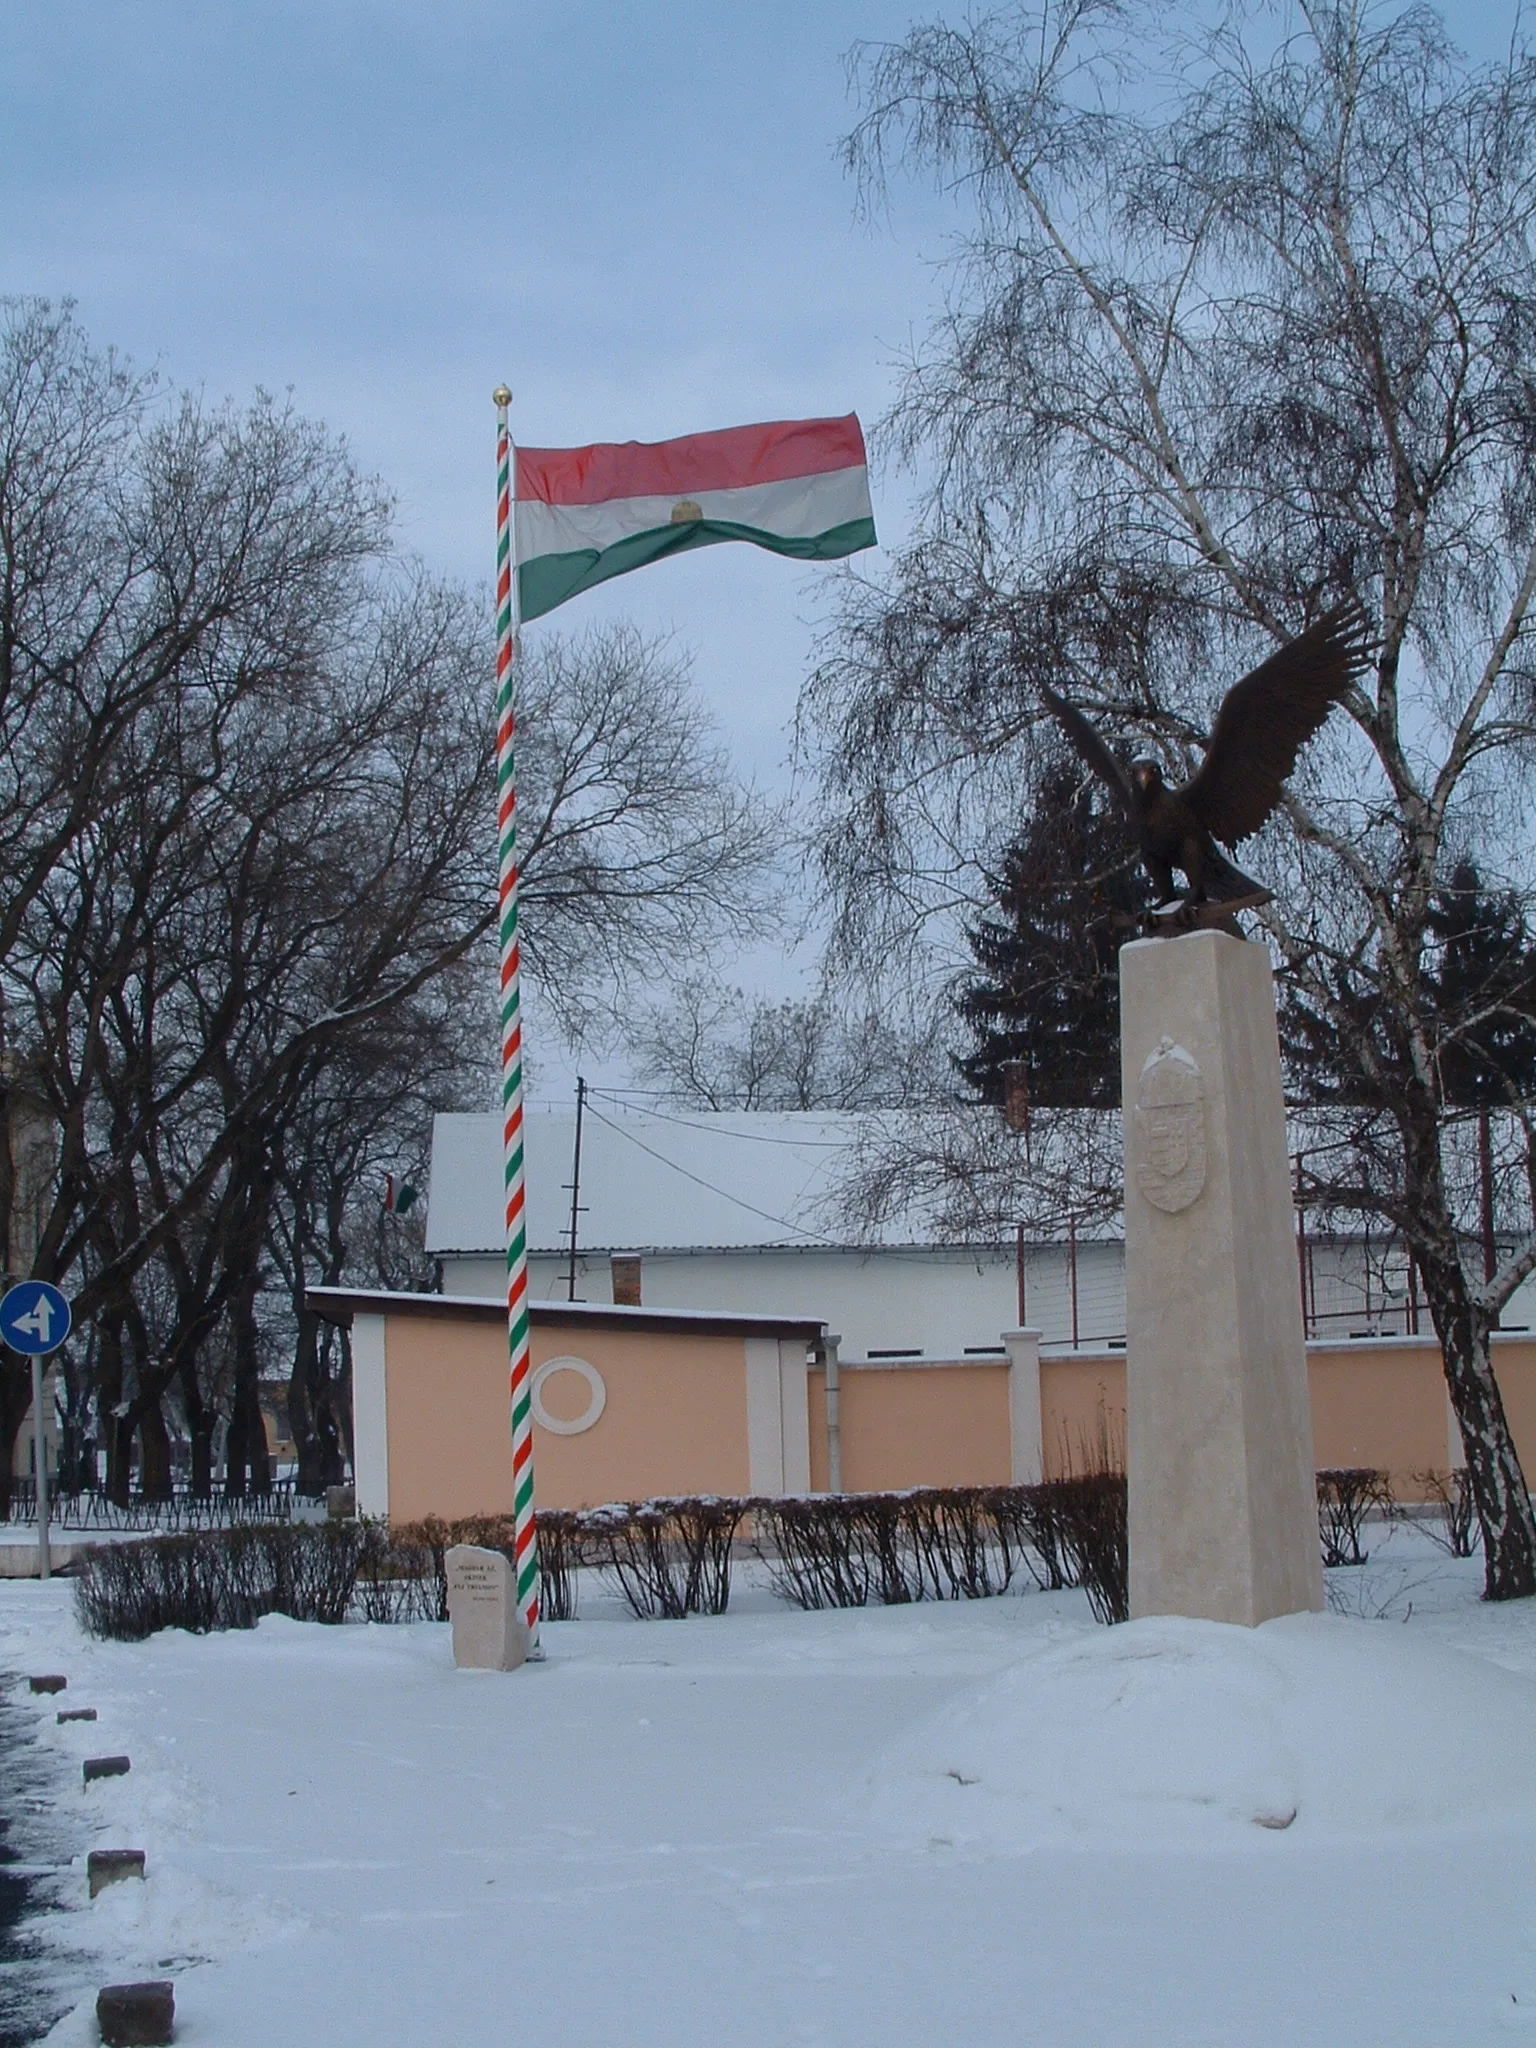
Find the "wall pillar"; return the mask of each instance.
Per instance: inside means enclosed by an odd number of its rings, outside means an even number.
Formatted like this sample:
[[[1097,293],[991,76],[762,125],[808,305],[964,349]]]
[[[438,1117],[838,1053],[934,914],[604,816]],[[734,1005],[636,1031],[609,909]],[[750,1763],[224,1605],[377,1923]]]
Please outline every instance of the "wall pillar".
[[[1043,1432],[1039,1349],[1042,1332],[1033,1328],[1018,1328],[1000,1333],[1008,1354],[1009,1368],[1008,1387],[1012,1484],[1033,1485],[1043,1481]]]
[[[810,1362],[804,1340],[750,1337],[744,1340],[749,1481],[752,1494],[767,1497],[810,1492],[810,1463],[808,1384]]]
[[[810,1458],[808,1384],[810,1360],[804,1340],[781,1339],[778,1345],[780,1364],[780,1400],[783,1491],[788,1494],[808,1494],[810,1490]]]
[[[748,1463],[750,1491],[755,1495],[772,1498],[785,1492],[782,1375],[778,1341],[773,1338],[747,1337],[744,1342]]]
[[[353,1415],[353,1466],[358,1515],[384,1520],[389,1513],[389,1475],[385,1317],[381,1314],[359,1314],[353,1318],[350,1341]]]

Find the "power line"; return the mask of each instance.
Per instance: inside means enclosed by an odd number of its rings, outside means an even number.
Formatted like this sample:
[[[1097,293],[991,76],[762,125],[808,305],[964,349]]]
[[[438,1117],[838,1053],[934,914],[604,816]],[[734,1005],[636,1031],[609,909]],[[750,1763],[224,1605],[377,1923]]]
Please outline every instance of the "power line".
[[[770,1214],[737,1196],[712,1184],[643,1142],[632,1132],[605,1116],[595,1108],[589,1108],[589,1114],[656,1160],[708,1192],[812,1243],[835,1249],[835,1241],[825,1235],[808,1231],[786,1219]]]

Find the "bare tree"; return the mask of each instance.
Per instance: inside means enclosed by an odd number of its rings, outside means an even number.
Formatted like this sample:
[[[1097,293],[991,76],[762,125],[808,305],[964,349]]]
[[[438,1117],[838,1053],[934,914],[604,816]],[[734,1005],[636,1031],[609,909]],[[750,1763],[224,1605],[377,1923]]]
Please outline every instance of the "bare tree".
[[[1460,1187],[1448,1161],[1440,1076],[1446,1022],[1433,988],[1432,896],[1460,857],[1518,891],[1531,883],[1525,816],[1536,736],[1530,607],[1536,580],[1536,281],[1536,69],[1519,39],[1502,65],[1469,66],[1425,7],[1378,13],[1351,0],[1302,0],[1297,35],[1260,54],[1231,22],[1212,31],[1093,0],[927,28],[863,59],[864,118],[848,144],[850,161],[878,188],[897,164],[923,167],[971,197],[975,209],[944,315],[911,370],[892,425],[895,449],[930,466],[929,514],[889,589],[852,588],[840,639],[816,678],[805,712],[828,739],[823,857],[845,951],[878,952],[966,915],[1043,772],[1036,679],[1065,688],[1109,730],[1149,742],[1179,772],[1193,765],[1225,683],[1348,591],[1371,607],[1379,634],[1374,670],[1313,753],[1258,855],[1277,900],[1264,921],[1284,971],[1314,1010],[1355,1031],[1355,1057],[1375,1118],[1375,1155],[1352,1192],[1407,1239],[1426,1285],[1482,1526],[1490,1598],[1536,1593],[1536,1527],[1493,1370],[1488,1336],[1501,1306],[1536,1263],[1531,1215],[1491,1276],[1470,1253]],[[1536,1136],[1527,1100],[1510,1099],[1528,1154]]]
[[[943,1074],[928,1045],[913,1040],[874,1012],[851,1016],[829,989],[808,1000],[749,999],[742,990],[695,976],[683,981],[671,1001],[641,1014],[630,1027],[629,1042],[641,1076],[677,1105],[707,1110],[850,1110],[933,1099]]]
[[[926,1106],[923,1114],[872,1118],[859,1129],[830,1190],[829,1203],[860,1238],[878,1242],[894,1218],[921,1218],[935,1237],[946,1241],[995,1242],[1022,1228],[1031,1239],[1055,1238],[1072,1220],[1078,1225],[1112,1223],[1119,1215],[1124,1190],[1119,1114],[1094,1110],[1044,1110],[1032,1118],[1028,1135],[1009,1128],[991,1105],[951,1099]]]
[[[98,1424],[120,1494],[136,1439],[144,1485],[169,1485],[169,1406],[192,1433],[194,1468],[206,1479],[216,1423],[227,1420],[229,1484],[263,1483],[266,1455],[257,1382],[274,1349],[268,1289],[285,1262],[291,1300],[305,1247],[348,1241],[329,1219],[355,1197],[302,1152],[334,1140],[336,1169],[371,1174],[378,1142],[421,1143],[431,1112],[419,1085],[441,1062],[404,1077],[407,1042],[423,1047],[473,974],[490,990],[496,892],[489,606],[390,556],[387,500],[324,429],[261,397],[246,410],[167,401],[86,343],[67,315],[27,303],[0,319],[0,733],[9,807],[0,821],[0,1154],[12,1161],[15,1110],[43,1103],[56,1152],[30,1254],[32,1271],[68,1283],[89,1342]],[[735,782],[689,695],[684,664],[633,634],[610,630],[575,644],[545,638],[519,672],[527,957],[566,1019],[590,1015],[619,984],[759,918],[759,869],[774,823]],[[26,1368],[0,1353],[0,1486],[26,1399]],[[308,1383],[336,1441],[334,1373]],[[16,1176],[0,1172],[0,1205],[10,1208]],[[392,1070],[392,1108],[375,1091]]]
[[[737,781],[692,690],[688,663],[667,645],[621,623],[594,627],[569,640],[541,633],[524,644],[516,674],[525,955],[540,989],[566,1023],[577,1026],[612,1006],[616,990],[643,991],[725,937],[740,945],[772,929],[772,902],[765,886],[768,862],[782,831],[776,809]]]
[[[346,1046],[314,1078],[280,1132],[268,1247],[290,1305],[293,1340],[287,1415],[297,1454],[299,1491],[312,1494],[343,1479],[351,1451],[350,1351],[346,1332],[318,1317],[306,1302],[310,1285],[346,1283],[421,1290],[431,1286],[431,1264],[423,1249],[424,1201],[406,1211],[385,1208],[385,1188],[392,1175],[398,1188],[425,1189],[432,1115],[435,1110],[474,1107],[491,1096],[495,1018],[490,984],[475,962],[451,971],[382,1023]]]

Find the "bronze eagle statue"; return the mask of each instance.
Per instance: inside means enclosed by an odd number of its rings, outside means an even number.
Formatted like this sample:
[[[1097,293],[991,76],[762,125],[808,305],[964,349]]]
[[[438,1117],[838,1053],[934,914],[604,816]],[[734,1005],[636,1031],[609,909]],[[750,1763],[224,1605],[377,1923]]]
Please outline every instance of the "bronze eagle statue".
[[[1041,695],[1084,763],[1109,786],[1138,841],[1140,856],[1160,896],[1153,917],[1165,919],[1202,904],[1263,903],[1271,893],[1228,861],[1214,842],[1233,847],[1258,831],[1275,809],[1300,752],[1370,663],[1370,621],[1352,598],[1327,613],[1230,688],[1218,709],[1202,765],[1185,783],[1169,788],[1156,761],[1138,757],[1127,772],[1084,713],[1042,681]],[[1175,890],[1173,869],[1182,869],[1188,886],[1181,897]]]

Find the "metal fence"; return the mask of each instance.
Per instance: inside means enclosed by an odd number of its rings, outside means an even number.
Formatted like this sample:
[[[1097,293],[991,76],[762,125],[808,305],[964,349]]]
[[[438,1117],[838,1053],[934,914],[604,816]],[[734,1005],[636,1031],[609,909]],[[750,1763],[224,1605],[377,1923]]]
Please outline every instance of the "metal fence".
[[[285,1523],[294,1519],[297,1497],[292,1479],[282,1479],[263,1493],[227,1498],[217,1491],[209,1497],[197,1497],[180,1485],[168,1499],[131,1498],[125,1505],[112,1500],[99,1488],[59,1494],[50,1485],[49,1514],[51,1527],[60,1530],[143,1532],[169,1533],[256,1523]],[[36,1480],[29,1474],[12,1477],[9,1518],[11,1525],[36,1521]]]

